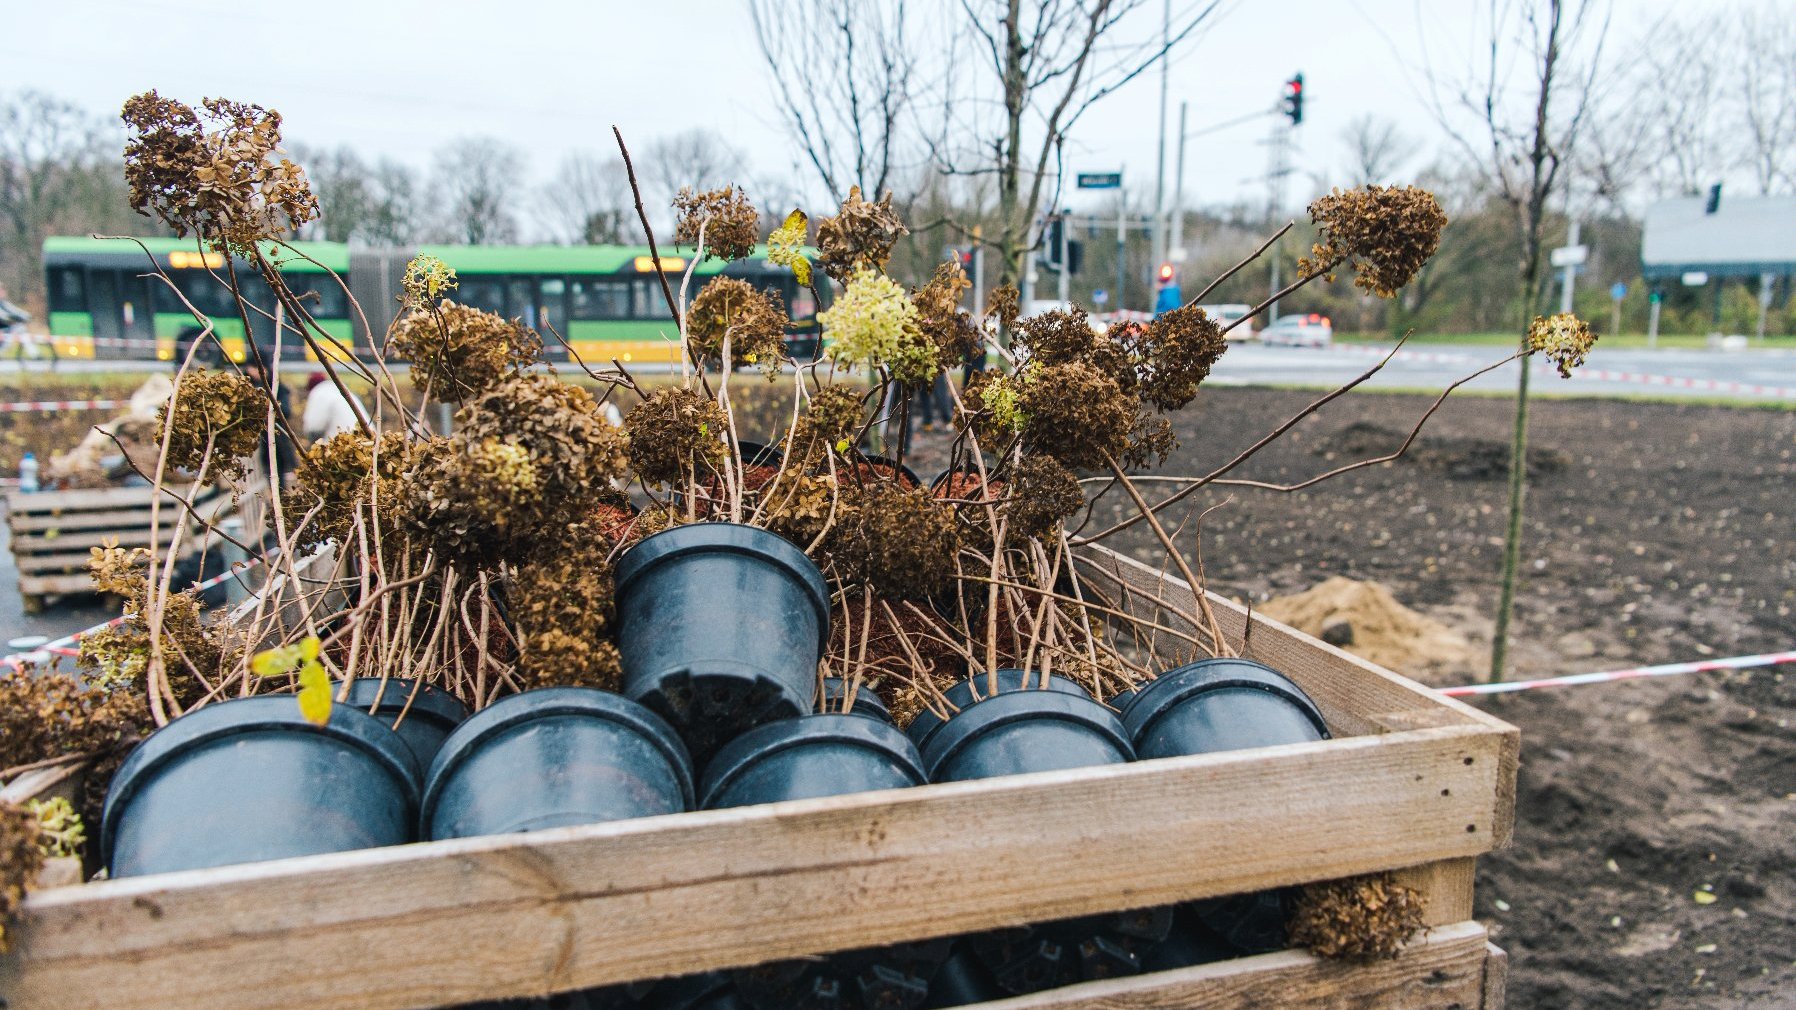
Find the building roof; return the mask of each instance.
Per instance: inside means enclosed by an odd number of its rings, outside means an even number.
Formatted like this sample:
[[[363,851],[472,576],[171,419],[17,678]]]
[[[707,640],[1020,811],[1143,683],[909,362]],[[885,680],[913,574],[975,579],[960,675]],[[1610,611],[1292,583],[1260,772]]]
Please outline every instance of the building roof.
[[[1643,274],[1648,278],[1679,276],[1688,272],[1705,272],[1712,276],[1733,277],[1796,273],[1796,197],[1739,197],[1723,192],[1716,213],[1705,214],[1706,196],[1676,198],[1655,203],[1646,212],[1642,250]]]

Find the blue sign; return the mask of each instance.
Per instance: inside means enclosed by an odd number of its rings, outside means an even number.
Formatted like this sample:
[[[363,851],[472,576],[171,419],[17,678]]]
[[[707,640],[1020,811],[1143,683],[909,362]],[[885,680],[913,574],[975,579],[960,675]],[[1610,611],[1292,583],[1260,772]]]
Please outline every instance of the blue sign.
[[[1180,285],[1175,282],[1162,286],[1157,292],[1154,311],[1156,317],[1164,313],[1179,308],[1183,302]]]
[[[1077,178],[1077,189],[1116,189],[1122,186],[1122,176],[1120,172],[1114,173],[1078,173]]]
[[[1611,296],[1614,301],[1622,301],[1626,296],[1628,288],[1626,284],[1622,282],[1616,282],[1611,289]]]
[[[1102,306],[1108,303],[1108,293],[1106,289],[1095,289],[1092,293],[1092,299],[1095,305]]]

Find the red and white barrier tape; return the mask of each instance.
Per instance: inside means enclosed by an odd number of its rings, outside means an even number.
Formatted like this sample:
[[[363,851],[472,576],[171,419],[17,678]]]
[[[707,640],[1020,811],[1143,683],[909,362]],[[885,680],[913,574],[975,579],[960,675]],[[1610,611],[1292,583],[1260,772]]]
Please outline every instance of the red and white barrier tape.
[[[48,412],[67,410],[113,410],[129,406],[129,400],[101,399],[90,400],[46,401],[28,401],[0,403],[0,414],[9,413]]]
[[[1540,688],[1548,688],[1715,671],[1744,669],[1796,663],[1796,650],[1774,653],[1588,673],[1552,678],[1461,686],[1439,689],[1440,693],[1452,697],[1459,697],[1509,693]]]
[[[79,650],[71,648],[83,638],[117,626],[131,619],[132,615],[121,616],[47,643],[34,649],[0,658],[0,665],[9,665],[19,669],[24,666],[26,656],[38,652],[52,653],[64,656],[79,656]],[[212,588],[236,577],[243,572],[260,563],[260,559],[250,559],[244,565],[196,583],[191,588],[201,590]]]
[[[1580,367],[1573,372],[1574,377],[1597,381],[1629,383],[1716,393],[1796,399],[1796,387],[1774,386],[1715,379]],[[1466,354],[1397,350],[1393,355],[1391,347],[1355,344],[1334,344],[1336,348],[1351,352],[1377,356],[1391,355],[1393,360],[1465,365],[1478,363],[1480,359]],[[1545,363],[1536,363],[1534,367],[1536,375],[1557,376],[1557,369]]]

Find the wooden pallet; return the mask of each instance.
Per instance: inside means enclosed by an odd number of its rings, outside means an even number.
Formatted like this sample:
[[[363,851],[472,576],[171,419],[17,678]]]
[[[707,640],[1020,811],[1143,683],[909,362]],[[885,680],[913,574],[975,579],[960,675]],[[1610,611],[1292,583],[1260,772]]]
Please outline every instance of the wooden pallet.
[[[1337,737],[1329,741],[558,829],[523,835],[463,839],[89,884],[32,894],[23,907],[14,951],[0,961],[0,995],[12,1010],[183,1006],[195,1010],[406,1010],[582,988],[1390,870],[1424,893],[1430,931],[1395,961],[1355,967],[1288,951],[988,1003],[986,1010],[1281,1007],[1500,1010],[1503,960],[1471,917],[1474,858],[1510,839],[1518,731],[1496,719],[1256,615],[1253,655],[1286,671],[1318,702]],[[1094,550],[1081,566],[1091,588],[1158,585],[1166,596],[1188,590],[1121,556]],[[1210,601],[1235,640],[1248,617],[1226,600]]]
[[[183,558],[195,555],[215,541],[201,521],[183,507],[176,495],[189,499],[204,519],[215,522],[235,508],[230,496],[221,489],[180,487],[162,491],[157,528],[152,537],[151,516],[154,493],[149,487],[8,494],[6,501],[11,548],[19,575],[19,588],[27,612],[38,612],[47,596],[92,591],[87,567],[91,548],[114,541],[123,548],[157,546],[165,552],[177,528],[183,528],[180,553]]]

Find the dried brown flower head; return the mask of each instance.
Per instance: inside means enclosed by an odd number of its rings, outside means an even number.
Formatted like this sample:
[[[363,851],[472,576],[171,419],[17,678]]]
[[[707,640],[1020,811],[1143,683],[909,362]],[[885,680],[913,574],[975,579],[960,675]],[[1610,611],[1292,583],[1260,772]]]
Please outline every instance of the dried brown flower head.
[[[1023,457],[1012,467],[1000,492],[1006,501],[1001,510],[1011,532],[1018,537],[1050,538],[1059,531],[1063,522],[1084,507],[1086,499],[1076,476],[1052,456],[1033,455]]]
[[[1306,885],[1292,910],[1287,930],[1292,943],[1307,947],[1321,957],[1354,961],[1372,961],[1395,957],[1407,939],[1423,926],[1424,904],[1417,890],[1398,884],[1389,872]]]
[[[1026,350],[1030,362],[1043,366],[1084,363],[1111,378],[1124,392],[1133,392],[1138,382],[1135,365],[1125,347],[1107,334],[1094,329],[1086,313],[1076,306],[1066,309],[1055,309],[1020,320],[1015,324],[1016,342]]]
[[[1020,314],[1020,293],[1014,285],[1004,284],[993,289],[988,296],[985,312],[986,317],[997,319],[1004,328],[1014,327]]]
[[[1026,452],[1050,455],[1077,469],[1107,469],[1106,456],[1119,459],[1126,453],[1138,410],[1138,401],[1119,386],[1115,379],[1089,364],[1077,361],[1064,364],[1030,367],[1023,373],[1017,404],[1024,418],[1023,436]]]
[[[549,548],[542,549],[518,567],[509,600],[509,610],[518,638],[517,673],[529,687],[582,686],[616,690],[621,678],[620,655],[608,636],[614,613],[614,579],[607,557],[611,545],[600,530],[576,525]]]
[[[444,300],[434,306],[409,313],[396,321],[389,337],[388,350],[413,365],[414,382],[426,387],[432,397],[459,404],[527,368],[539,359],[543,346],[540,336],[517,320],[507,320],[496,314]]]
[[[836,216],[822,220],[818,226],[819,264],[830,277],[844,284],[859,270],[883,271],[896,241],[909,232],[891,207],[892,194],[888,192],[879,202],[864,201],[859,186],[854,186]]]
[[[865,422],[864,401],[868,391],[858,386],[838,384],[824,387],[811,394],[805,409],[793,430],[795,452],[808,454],[820,449],[838,447],[843,441],[857,436]]]
[[[121,114],[132,133],[125,150],[125,169],[131,205],[138,213],[159,218],[182,237],[194,232],[210,242],[244,254],[253,250],[257,242],[284,236],[318,216],[319,209],[300,167],[281,155],[281,115],[255,105],[220,99],[205,99],[200,111],[151,91],[129,99]]]
[[[222,477],[229,480],[241,480],[247,473],[248,460],[263,444],[271,402],[264,390],[239,373],[222,372],[188,372],[179,378],[171,401],[174,414],[168,437],[168,466],[197,473],[204,467],[208,481]],[[165,404],[157,416],[160,428],[170,408]]]
[[[561,381],[548,374],[525,374],[506,379],[459,409],[454,420],[459,438],[465,436],[470,445],[497,442],[509,443],[525,450],[542,494],[560,515],[566,515],[586,505],[625,472],[626,456],[624,434],[606,420],[601,407],[587,389]]]
[[[372,520],[386,535],[394,532],[401,503],[400,488],[402,476],[410,462],[410,444],[402,432],[384,432],[378,443],[359,430],[350,430],[314,444],[307,452],[308,465],[300,470],[291,515],[302,516],[318,509],[311,523],[301,532],[300,546],[304,548],[329,541],[344,542],[353,530],[358,513]]]
[[[1023,430],[1026,419],[1019,407],[1021,381],[1018,376],[992,371],[975,372],[962,391],[961,406],[956,412],[955,425],[961,431],[970,431],[988,451],[1004,447]]]
[[[807,547],[823,531],[832,511],[859,499],[858,487],[840,484],[825,473],[812,473],[790,468],[765,484],[760,500],[767,529],[779,534],[801,548]]]
[[[697,246],[703,228],[704,255],[729,262],[753,255],[758,236],[758,214],[753,205],[737,187],[727,185],[724,189],[696,192],[684,186],[674,200],[674,207],[678,213],[675,240],[682,245]]]
[[[955,368],[983,349],[984,335],[973,322],[969,314],[959,308],[962,293],[971,287],[959,263],[952,262],[938,265],[931,281],[911,294],[918,311],[918,326],[934,347],[936,364],[942,370]]]
[[[14,668],[0,673],[0,768],[8,768],[70,754],[88,753],[118,747],[139,737],[149,726],[149,716],[140,694],[109,684],[86,686],[74,677]]]
[[[1167,311],[1144,327],[1137,324],[1128,331],[1130,356],[1134,361],[1142,399],[1160,410],[1174,410],[1184,407],[1196,396],[1199,387],[1228,346],[1221,327],[1200,308],[1193,306]],[[1122,335],[1113,326],[1112,335]]]
[[[727,334],[731,361],[756,363],[770,379],[778,374],[785,355],[785,332],[788,322],[786,311],[778,299],[767,292],[758,291],[748,282],[736,278],[720,277],[708,282],[694,300],[687,316],[688,337],[694,350],[704,359],[721,360]]]
[[[0,802],[0,953],[8,950],[7,924],[23,901],[27,890],[36,880],[45,862],[45,856],[40,843],[40,826],[37,814],[23,806]]]
[[[137,612],[141,610],[148,587],[147,579],[154,556],[146,547],[126,548],[117,547],[116,538],[108,538],[104,546],[90,548],[89,571],[95,592],[114,595],[123,599],[126,612]]]
[[[956,572],[958,536],[952,507],[935,501],[925,490],[895,482],[869,485],[846,516],[838,515],[838,529],[832,533],[826,551],[844,580],[865,581],[876,593],[897,600],[923,599],[941,593],[952,581]]]
[[[1531,351],[1542,354],[1553,362],[1562,378],[1570,378],[1572,369],[1584,364],[1592,347],[1598,338],[1585,321],[1570,313],[1560,313],[1549,317],[1535,317],[1528,330],[1528,340]]]
[[[656,391],[629,412],[624,422],[629,434],[629,465],[646,484],[674,484],[720,467],[725,457],[725,446],[722,440],[728,421],[716,402],[691,389],[672,387]]]
[[[1319,227],[1320,241],[1313,246],[1311,257],[1300,261],[1299,273],[1331,272],[1342,263],[1350,263],[1356,273],[1355,285],[1383,297],[1392,298],[1436,252],[1447,218],[1433,194],[1416,187],[1385,187],[1371,185],[1344,191],[1336,190],[1314,201],[1309,208],[1312,220]]]

